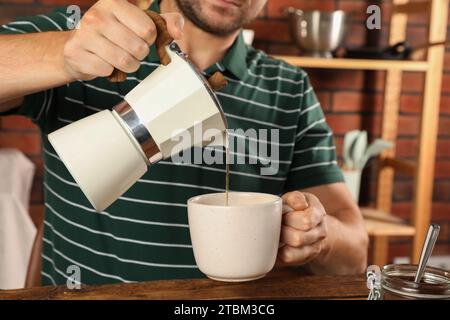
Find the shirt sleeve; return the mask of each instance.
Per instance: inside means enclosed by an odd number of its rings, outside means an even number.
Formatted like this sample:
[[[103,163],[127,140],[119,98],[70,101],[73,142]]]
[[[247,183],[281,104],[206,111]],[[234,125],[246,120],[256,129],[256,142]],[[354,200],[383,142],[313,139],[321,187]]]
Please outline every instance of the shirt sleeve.
[[[74,20],[71,15],[72,13],[65,8],[59,8],[47,14],[42,14],[30,17],[20,18],[4,25],[0,25],[0,35],[13,34],[24,34],[55,31],[67,31],[70,27],[74,25]],[[53,116],[53,112],[56,106],[56,96],[64,93],[65,87],[59,87],[31,94],[25,96],[22,104],[16,108],[0,114],[1,115],[11,115],[13,114],[26,116],[43,129],[45,128],[46,119]]]
[[[293,154],[292,161],[285,188],[286,192],[311,187],[337,182],[343,182],[344,180],[341,170],[337,164],[336,157],[336,150],[334,142],[333,133],[327,123],[322,109],[320,103],[317,98],[308,76],[304,73],[303,86],[303,95],[301,104]]]

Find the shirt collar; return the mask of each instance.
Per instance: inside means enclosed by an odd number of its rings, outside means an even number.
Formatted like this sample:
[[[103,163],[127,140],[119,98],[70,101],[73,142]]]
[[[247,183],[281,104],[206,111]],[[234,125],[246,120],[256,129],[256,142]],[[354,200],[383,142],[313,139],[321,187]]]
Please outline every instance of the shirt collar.
[[[205,70],[204,71],[206,75],[210,75],[217,71],[220,71],[224,73],[228,73],[235,78],[242,80],[246,76],[248,67],[247,66],[246,58],[248,49],[247,45],[245,44],[242,31],[241,31],[231,47],[230,47],[225,56],[222,60],[212,65]],[[150,53],[147,59],[151,62],[159,63],[160,61],[159,57],[157,53],[156,46],[153,44],[151,47]],[[149,8],[151,10],[158,13],[160,12],[159,1],[155,0],[151,4]]]

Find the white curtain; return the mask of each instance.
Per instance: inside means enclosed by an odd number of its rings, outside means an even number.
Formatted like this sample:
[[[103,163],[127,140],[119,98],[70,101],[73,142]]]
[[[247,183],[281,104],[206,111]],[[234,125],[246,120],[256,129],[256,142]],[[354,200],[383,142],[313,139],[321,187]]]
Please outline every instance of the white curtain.
[[[24,286],[29,259],[34,240],[36,233],[36,229],[28,213],[28,207],[32,182],[34,174],[34,164],[19,151],[12,149],[0,149],[0,289],[10,289],[23,288]]]

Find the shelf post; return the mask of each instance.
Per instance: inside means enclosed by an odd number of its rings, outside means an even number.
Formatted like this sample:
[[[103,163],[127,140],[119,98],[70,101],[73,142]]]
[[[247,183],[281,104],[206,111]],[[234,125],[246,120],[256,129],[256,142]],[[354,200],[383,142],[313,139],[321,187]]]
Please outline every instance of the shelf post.
[[[382,119],[381,137],[386,140],[395,142],[397,138],[397,132],[399,108],[402,83],[402,70],[387,70],[385,78],[384,105]],[[387,212],[391,212],[394,176],[394,171],[392,167],[382,166],[379,172],[378,177],[376,197],[376,205],[377,209]],[[404,40],[406,36],[407,18],[407,14],[400,12],[394,12],[391,18],[389,40],[389,44],[392,45]],[[388,237],[375,237],[374,244],[373,263],[382,266],[387,264],[388,256]],[[387,159],[391,159],[395,157],[395,146],[380,155],[380,163],[382,163]],[[407,4],[409,0],[394,0],[392,5]]]
[[[418,263],[420,256],[420,252],[427,229],[430,222],[432,207],[432,198],[436,147],[438,131],[440,98],[442,81],[442,73],[445,50],[445,46],[436,46],[428,49],[427,55],[428,63],[428,69],[426,73],[424,87],[423,104],[421,115],[420,136],[417,167],[415,176],[414,191],[415,193],[413,207],[413,223],[416,228],[416,236],[414,237],[412,255],[411,257],[412,263]],[[446,39],[446,35],[448,12],[449,0],[432,0],[429,18],[429,42],[438,42]]]

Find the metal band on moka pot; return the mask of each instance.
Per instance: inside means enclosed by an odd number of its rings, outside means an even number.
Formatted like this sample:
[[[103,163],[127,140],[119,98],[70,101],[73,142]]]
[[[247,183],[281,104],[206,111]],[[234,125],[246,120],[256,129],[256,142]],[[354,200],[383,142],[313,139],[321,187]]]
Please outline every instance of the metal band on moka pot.
[[[144,159],[148,165],[153,164],[157,162],[162,159],[161,153],[157,145],[148,130],[145,126],[143,122],[136,113],[130,105],[124,100],[113,108],[113,115],[128,129],[128,133],[135,139],[144,155]]]

